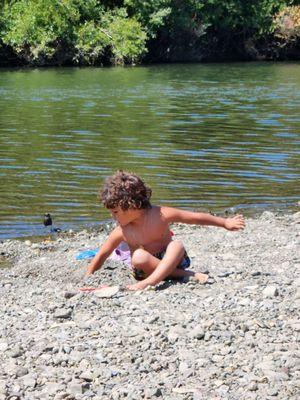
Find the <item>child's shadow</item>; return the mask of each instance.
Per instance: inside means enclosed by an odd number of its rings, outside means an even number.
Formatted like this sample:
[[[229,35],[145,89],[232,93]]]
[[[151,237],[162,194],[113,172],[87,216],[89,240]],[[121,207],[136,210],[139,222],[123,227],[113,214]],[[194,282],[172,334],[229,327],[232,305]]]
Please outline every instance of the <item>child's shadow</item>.
[[[176,285],[181,284],[186,284],[188,281],[184,278],[181,278],[177,279],[169,279],[164,281],[155,288],[156,291],[159,291],[164,290]]]
[[[205,286],[209,286],[217,282],[213,276],[209,276],[208,280],[202,284],[194,280],[193,281],[190,277],[186,277],[175,279],[177,278],[169,279],[168,279],[164,281],[159,286],[154,289],[157,290],[164,290],[170,287],[174,286],[178,284],[182,285],[183,284],[187,284],[192,281],[196,285]]]

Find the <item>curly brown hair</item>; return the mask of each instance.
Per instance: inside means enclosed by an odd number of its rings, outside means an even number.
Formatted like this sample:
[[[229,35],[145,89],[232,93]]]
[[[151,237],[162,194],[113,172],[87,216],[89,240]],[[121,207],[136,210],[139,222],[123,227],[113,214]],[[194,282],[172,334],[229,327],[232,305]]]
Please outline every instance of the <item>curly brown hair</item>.
[[[140,177],[133,173],[120,170],[113,175],[107,178],[99,197],[104,205],[108,209],[112,209],[119,206],[123,211],[130,209],[142,209],[151,208],[150,198],[152,193],[151,189],[147,187]]]

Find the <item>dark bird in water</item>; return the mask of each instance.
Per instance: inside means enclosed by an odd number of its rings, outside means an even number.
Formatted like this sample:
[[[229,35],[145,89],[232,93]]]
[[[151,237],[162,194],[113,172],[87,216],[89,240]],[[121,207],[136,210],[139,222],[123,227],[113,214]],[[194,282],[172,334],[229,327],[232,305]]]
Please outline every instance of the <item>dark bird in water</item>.
[[[61,229],[59,228],[55,228],[53,225],[53,223],[50,213],[46,213],[45,215],[44,213],[44,219],[43,223],[45,227],[50,226],[50,231],[51,233],[56,232],[61,232]]]
[[[52,219],[50,214],[48,213],[47,212],[44,216],[44,220],[43,222],[45,227],[50,226],[52,226]]]

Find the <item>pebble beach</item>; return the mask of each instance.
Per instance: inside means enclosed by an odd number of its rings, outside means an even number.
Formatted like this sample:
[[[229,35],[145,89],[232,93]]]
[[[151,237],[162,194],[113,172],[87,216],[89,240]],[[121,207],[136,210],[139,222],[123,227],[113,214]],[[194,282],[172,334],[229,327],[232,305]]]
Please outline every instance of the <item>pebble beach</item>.
[[[192,279],[181,281],[166,281],[149,290],[134,292],[126,291],[126,286],[134,281],[126,264],[108,260],[100,271],[88,278],[84,277],[88,261],[75,259],[80,251],[99,247],[107,235],[107,228],[89,231],[63,233],[37,242],[29,240],[7,240],[0,243],[1,264],[0,275],[0,400],[70,399],[119,400],[161,399],[166,400],[264,400],[273,399],[298,400],[300,396],[300,273],[300,212],[282,215],[266,211],[255,218],[246,220],[246,229],[241,232],[229,232],[221,228],[180,225],[172,226],[176,239],[182,240],[192,261],[191,270],[208,272],[213,279],[211,284],[201,285]],[[81,287],[96,287],[103,284],[115,287],[112,293],[80,292]]]

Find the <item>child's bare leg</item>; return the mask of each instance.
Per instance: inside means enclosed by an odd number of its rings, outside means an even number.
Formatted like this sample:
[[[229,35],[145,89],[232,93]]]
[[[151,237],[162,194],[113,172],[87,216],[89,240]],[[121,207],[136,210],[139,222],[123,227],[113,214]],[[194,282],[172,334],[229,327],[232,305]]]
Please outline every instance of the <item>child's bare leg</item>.
[[[152,273],[156,268],[160,262],[161,261],[150,253],[143,249],[139,249],[135,250],[132,256],[131,261],[133,267],[139,270],[143,270],[145,274],[147,277],[152,274]]]
[[[129,289],[135,290],[142,289],[150,285],[156,285],[164,279],[169,276],[177,278],[188,276],[194,276],[199,282],[203,283],[208,279],[207,275],[177,268],[177,266],[181,261],[184,255],[185,250],[181,242],[177,241],[172,241],[168,246],[165,255],[161,261],[143,249],[139,249],[134,252],[132,259],[132,263],[135,268],[143,270],[146,274],[147,278],[134,285],[130,285]]]

